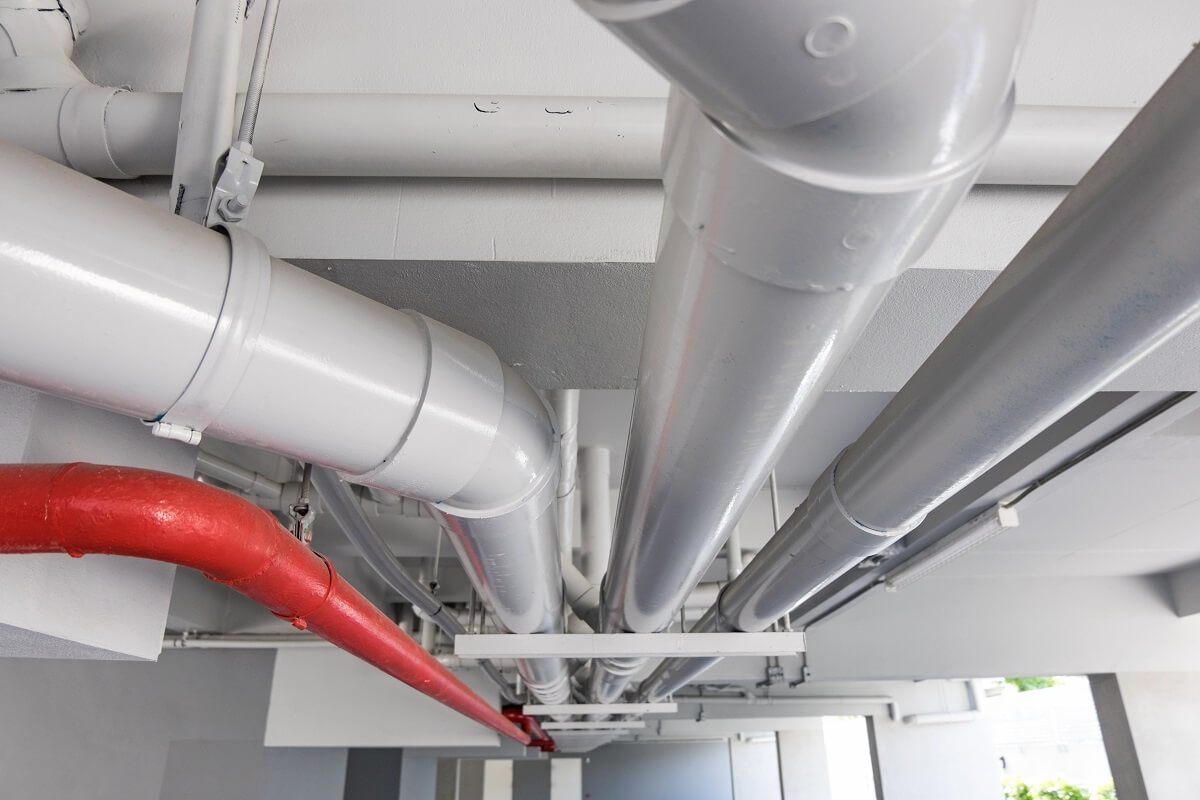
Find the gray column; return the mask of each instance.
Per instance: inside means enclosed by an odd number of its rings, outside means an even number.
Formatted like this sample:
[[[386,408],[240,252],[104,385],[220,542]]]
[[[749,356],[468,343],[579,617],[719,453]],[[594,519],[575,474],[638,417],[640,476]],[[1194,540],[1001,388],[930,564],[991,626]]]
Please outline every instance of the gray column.
[[[832,800],[822,721],[820,717],[805,720],[806,728],[777,732],[778,758],[783,800]]]
[[[868,717],[868,729],[878,797],[882,800],[928,800],[932,798],[971,798],[975,800],[999,800],[1003,797],[1001,772],[990,726],[983,717],[968,721],[915,725],[890,720],[885,716]]]
[[[1196,744],[1200,739],[1200,673],[1122,673],[1089,676],[1098,718],[1117,794],[1123,800],[1194,800],[1200,781],[1200,762],[1196,757]]]
[[[408,751],[404,752],[400,777],[399,800],[430,800],[435,797],[437,780],[438,762],[436,758],[420,757],[410,755]]]

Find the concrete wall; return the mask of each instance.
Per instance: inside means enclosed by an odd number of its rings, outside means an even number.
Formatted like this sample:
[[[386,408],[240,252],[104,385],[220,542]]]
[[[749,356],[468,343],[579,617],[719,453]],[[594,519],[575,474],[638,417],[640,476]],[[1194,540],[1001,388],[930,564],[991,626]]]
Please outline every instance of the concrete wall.
[[[593,751],[585,757],[583,767],[583,796],[592,800],[628,800],[632,798],[654,798],[658,800],[732,800],[732,778],[726,741],[719,742],[679,743],[611,744]]]
[[[1200,673],[1124,673],[1091,676],[1092,690],[1117,794],[1123,800],[1193,800],[1200,785],[1200,762],[1197,758],[1197,743],[1200,739]]]
[[[729,757],[732,774],[733,796],[735,800],[781,800],[781,781],[779,765],[779,754],[774,733],[731,738],[729,742]]]
[[[264,749],[262,745],[274,654],[268,651],[196,651],[163,653],[158,663],[0,659],[0,773],[4,800],[44,800],[48,798],[88,798],[92,800],[182,800],[224,798],[311,800],[341,800],[345,770],[345,750]]]
[[[1001,774],[989,724],[982,718],[967,722],[921,725],[910,725],[892,721],[885,716],[873,716],[867,723],[875,764],[877,794],[883,800],[929,800],[933,798],[970,798],[974,800],[999,800],[1003,797]]]
[[[809,719],[806,728],[787,731],[781,731],[776,734],[781,786],[783,800],[832,800],[829,771],[822,718]]]

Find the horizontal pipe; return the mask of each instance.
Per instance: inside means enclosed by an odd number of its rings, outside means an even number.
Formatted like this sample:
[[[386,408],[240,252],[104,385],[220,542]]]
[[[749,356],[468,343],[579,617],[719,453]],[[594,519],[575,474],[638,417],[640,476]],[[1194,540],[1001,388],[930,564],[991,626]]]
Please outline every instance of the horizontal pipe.
[[[915,528],[930,512],[1200,316],[1200,96],[1200,51],[1193,50],[1122,134],[868,428],[820,477],[807,498],[696,625],[696,631],[762,630],[838,576]],[[710,663],[672,659],[662,663],[639,689],[643,700],[666,696],[700,674]]]
[[[526,745],[528,738],[485,701],[444,668],[334,571],[332,565],[282,528],[269,513],[236,496],[183,477],[137,469],[83,464],[49,465],[0,465],[0,493],[5,511],[0,517],[0,554],[66,553],[74,557],[101,554],[145,558],[197,569],[212,581],[227,585],[302,630],[308,630],[427,695],[511,739]]]
[[[658,179],[667,101],[656,98],[612,98],[288,93],[263,95],[255,142],[255,154],[265,162],[266,176],[491,178]],[[0,136],[62,163],[74,164],[97,177],[118,178],[170,174],[178,126],[180,95],[111,90],[86,86],[75,93],[107,92],[101,114],[75,115],[82,102],[63,107],[64,88],[0,95]],[[1137,109],[1017,105],[1007,132],[978,178],[978,184],[1074,185],[1135,114]],[[79,145],[68,139],[69,154],[58,134],[59,125],[67,122],[81,130]],[[83,158],[83,141],[94,141],[104,166]]]
[[[238,490],[269,501],[278,502],[284,493],[284,484],[228,460],[201,450],[197,452],[196,473],[219,481]]]
[[[518,633],[562,631],[563,605],[554,504],[559,454],[550,412],[536,392],[483,343],[415,312],[396,311],[269,256],[260,242],[241,229],[207,230],[9,144],[0,143],[0,181],[24,190],[0,195],[0,378],[143,419],[159,434],[194,442],[203,434],[264,449],[334,469],[351,482],[423,500],[451,539],[467,572],[500,627]],[[528,686],[545,702],[562,702],[567,696],[567,665],[556,664]]]
[[[772,2],[747,15],[737,5],[706,0],[627,5],[601,0],[584,0],[583,5],[674,82],[663,153],[666,198],[609,567],[603,582],[603,631],[653,632],[671,625],[847,353],[863,332],[895,279],[924,252],[975,179],[1006,127],[1012,109],[1012,73],[1032,4],[1007,0],[921,3],[898,28],[880,3],[843,0],[830,5],[854,18],[858,37],[837,62],[845,81],[830,80],[827,63],[796,46],[794,29],[824,30],[830,24],[804,3]],[[629,658],[596,663],[588,690],[591,702],[615,701],[639,666]],[[713,30],[721,30],[722,47],[711,47]]]

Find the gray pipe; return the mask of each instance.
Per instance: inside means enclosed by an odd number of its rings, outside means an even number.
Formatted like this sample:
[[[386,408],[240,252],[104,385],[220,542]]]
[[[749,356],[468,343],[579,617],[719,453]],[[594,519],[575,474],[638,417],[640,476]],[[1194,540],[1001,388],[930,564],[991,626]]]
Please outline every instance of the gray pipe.
[[[417,608],[452,640],[458,635],[467,632],[461,622],[434,596],[398,562],[384,541],[370,525],[351,489],[335,472],[323,467],[313,467],[311,480],[325,503],[325,508],[366,561],[385,583]],[[477,664],[498,687],[504,700],[511,703],[521,702],[498,668],[491,661],[481,660]]]
[[[1200,316],[1200,67],[1200,51],[1193,51],[1129,126],[866,431],[826,471],[810,495],[697,625],[696,630],[760,631],[862,559],[915,528],[929,512]],[[671,658],[643,683],[640,693],[644,699],[664,697],[696,676],[708,665]]]
[[[1005,0],[920,3],[896,27],[894,10],[878,0],[840,0],[830,8],[788,0],[768,0],[747,15],[740,4],[711,0],[637,5],[591,0],[583,4],[673,81],[663,155],[667,199],[610,560],[603,586],[603,631],[654,632],[670,624],[763,483],[842,358],[868,323],[894,279],[925,249],[978,173],[1008,121],[1011,109],[1011,74],[1030,6]],[[593,702],[614,702],[642,663],[640,659],[606,659],[594,667],[589,691]]]

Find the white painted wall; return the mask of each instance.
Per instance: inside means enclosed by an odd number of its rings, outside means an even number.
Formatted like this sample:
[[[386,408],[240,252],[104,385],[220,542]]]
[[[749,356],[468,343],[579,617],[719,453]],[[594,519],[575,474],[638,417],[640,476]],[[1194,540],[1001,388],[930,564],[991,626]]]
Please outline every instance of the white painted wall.
[[[817,717],[808,720],[803,728],[787,731],[780,731],[776,735],[782,796],[783,800],[834,800],[830,784],[830,770],[826,751],[824,730],[822,718]]]
[[[932,798],[970,798],[974,800],[1000,800],[1003,794],[1001,776],[990,728],[985,720],[934,725],[906,725],[883,716],[874,716],[869,725],[875,757],[877,786],[883,800],[928,800]]]
[[[550,789],[549,800],[582,800],[582,759],[576,758],[555,758],[550,761]],[[520,800],[527,800],[523,796]]]
[[[928,677],[1062,675],[1118,671],[1200,670],[1200,616],[1177,618],[1163,577],[1045,577],[943,578],[936,573],[899,592],[890,594],[880,587],[845,610],[813,626],[808,633],[809,664],[817,678],[856,679],[919,679]]]
[[[159,653],[175,572],[174,565],[123,557],[92,555],[78,559],[65,555],[0,555],[0,656],[155,659]],[[152,437],[141,422],[9,384],[0,382],[0,462],[61,463],[79,461],[140,467],[191,476],[194,464],[194,448]]]
[[[266,746],[305,747],[373,747],[377,748],[498,747],[500,736],[343,651],[332,648],[281,650],[276,657],[265,734]],[[498,705],[498,689],[487,678],[474,670],[456,673],[469,686],[493,705]]]
[[[780,800],[782,796],[776,735],[772,732],[761,734],[751,733],[729,739],[729,756],[732,774],[734,800]]]
[[[1091,676],[1097,711],[1118,796],[1124,800],[1193,800],[1200,785],[1200,762],[1197,758],[1197,743],[1200,739],[1200,673],[1126,673]]]

